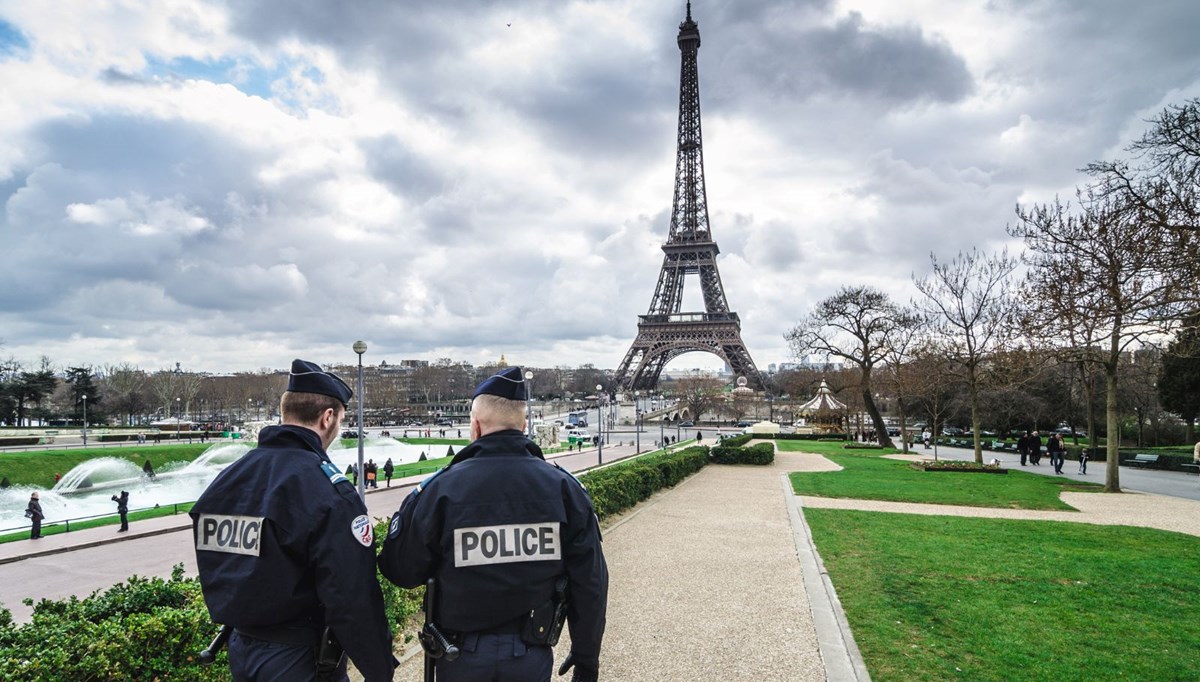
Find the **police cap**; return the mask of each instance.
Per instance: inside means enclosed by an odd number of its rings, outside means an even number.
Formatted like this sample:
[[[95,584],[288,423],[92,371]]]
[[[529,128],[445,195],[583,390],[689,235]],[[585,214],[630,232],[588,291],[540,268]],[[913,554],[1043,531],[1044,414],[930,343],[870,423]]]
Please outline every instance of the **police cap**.
[[[296,358],[292,364],[287,391],[291,392],[314,393],[334,397],[346,406],[353,395],[351,388],[342,380],[334,374],[324,371],[317,364],[301,360]]]
[[[486,379],[476,387],[472,398],[485,394],[492,395],[511,400],[523,401],[527,399],[526,384],[520,367],[509,367]]]

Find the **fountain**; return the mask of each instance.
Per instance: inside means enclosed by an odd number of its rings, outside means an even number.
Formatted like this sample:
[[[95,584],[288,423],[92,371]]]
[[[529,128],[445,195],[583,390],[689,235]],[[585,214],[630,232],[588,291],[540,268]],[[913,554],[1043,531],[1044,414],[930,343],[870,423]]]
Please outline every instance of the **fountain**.
[[[164,465],[154,478],[145,475],[140,466],[128,460],[116,457],[100,457],[83,462],[70,470],[49,491],[32,486],[17,486],[0,490],[0,528],[29,526],[23,512],[32,492],[37,491],[48,523],[60,520],[115,513],[117,507],[110,497],[122,490],[130,491],[130,507],[134,509],[195,501],[220,470],[251,449],[252,444],[220,443],[212,446],[192,462],[175,462]]]
[[[117,457],[100,457],[83,462],[70,470],[49,491],[28,485],[0,489],[0,528],[28,527],[28,520],[23,517],[31,492],[38,491],[47,522],[116,513],[116,506],[110,498],[122,490],[130,491],[130,507],[134,509],[195,501],[220,471],[254,447],[254,443],[217,443],[190,462],[173,462],[161,467],[154,478],[147,477],[136,463]],[[419,461],[421,453],[426,453],[429,460],[446,456],[445,445],[408,445],[391,438],[366,438],[364,442],[364,461],[373,460],[380,468],[381,478],[383,464],[390,458],[395,466]],[[343,471],[352,463],[357,463],[357,443],[346,446],[337,441],[328,451],[331,461]]]

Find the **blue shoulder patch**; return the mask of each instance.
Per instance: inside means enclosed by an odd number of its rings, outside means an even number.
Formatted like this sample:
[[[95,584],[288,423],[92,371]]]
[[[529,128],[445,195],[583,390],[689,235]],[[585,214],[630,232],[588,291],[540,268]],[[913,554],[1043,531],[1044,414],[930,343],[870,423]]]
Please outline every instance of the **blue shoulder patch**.
[[[451,467],[447,465],[432,474],[423,480],[417,485],[412,494],[416,495],[420,494],[431,481],[445,472]]]
[[[332,484],[336,484],[343,481],[348,482],[350,481],[330,462],[322,462],[321,468]]]

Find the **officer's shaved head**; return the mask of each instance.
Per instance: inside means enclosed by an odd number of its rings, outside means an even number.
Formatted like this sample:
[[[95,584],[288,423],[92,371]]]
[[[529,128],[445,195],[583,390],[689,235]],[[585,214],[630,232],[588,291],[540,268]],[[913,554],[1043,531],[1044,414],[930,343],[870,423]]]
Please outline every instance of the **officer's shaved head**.
[[[343,403],[337,398],[322,394],[314,393],[287,391],[283,394],[280,401],[280,411],[283,422],[307,425],[315,424],[326,409],[333,409],[336,413],[344,408]]]
[[[497,431],[509,429],[523,430],[525,423],[526,404],[522,401],[512,400],[489,394],[481,394],[472,400],[471,413],[472,428],[478,425],[479,431],[476,437]]]

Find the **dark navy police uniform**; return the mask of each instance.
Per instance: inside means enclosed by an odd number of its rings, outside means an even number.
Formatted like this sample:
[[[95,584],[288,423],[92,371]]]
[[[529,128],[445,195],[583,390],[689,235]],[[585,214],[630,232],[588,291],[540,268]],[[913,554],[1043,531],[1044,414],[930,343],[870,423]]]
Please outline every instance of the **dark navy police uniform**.
[[[330,463],[317,432],[297,425],[265,427],[260,434],[258,446],[219,474],[191,510],[200,580],[212,620],[235,627],[229,642],[230,667],[235,680],[315,680],[317,647],[327,625],[368,682],[393,679],[391,638],[375,569],[373,528],[364,504],[349,481]],[[345,679],[344,658],[335,679]]]
[[[597,518],[583,486],[567,472],[545,461],[539,448],[518,430],[504,430],[481,437],[456,455],[451,464],[410,493],[392,519],[379,561],[383,575],[400,586],[416,587],[432,577],[437,579],[436,622],[457,641],[463,653],[454,661],[438,660],[437,676],[442,682],[542,681],[550,679],[553,656],[548,646],[525,645],[519,633],[527,613],[551,599],[557,578],[565,574],[569,580],[568,622],[576,671],[597,670],[605,619],[608,579]]]

